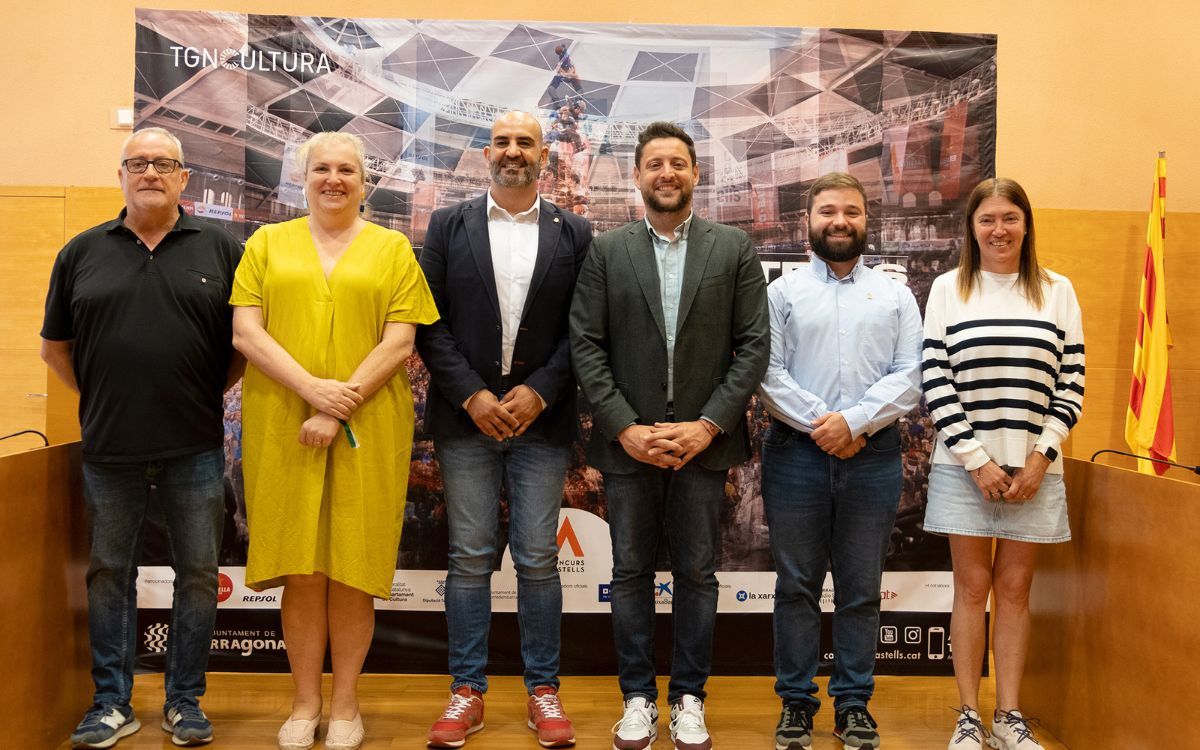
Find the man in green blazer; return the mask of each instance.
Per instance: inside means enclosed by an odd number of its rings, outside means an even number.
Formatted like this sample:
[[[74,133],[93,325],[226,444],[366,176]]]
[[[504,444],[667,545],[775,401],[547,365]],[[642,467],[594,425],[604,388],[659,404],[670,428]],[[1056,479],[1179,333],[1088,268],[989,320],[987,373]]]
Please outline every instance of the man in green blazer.
[[[657,721],[654,647],[656,547],[664,522],[670,542],[674,623],[672,669],[669,691],[672,741],[678,750],[706,750],[712,746],[702,714],[718,597],[719,522],[727,469],[751,457],[745,409],[767,366],[770,339],[764,272],[748,237],[742,230],[702,220],[692,212],[692,191],[700,176],[692,137],[674,124],[656,121],[641,132],[635,152],[634,179],[645,201],[646,218],[597,236],[578,278],[569,321],[573,366],[593,416],[588,461],[603,472],[613,550],[612,613],[620,683],[625,703],[614,741],[615,750],[642,750],[656,739]]]

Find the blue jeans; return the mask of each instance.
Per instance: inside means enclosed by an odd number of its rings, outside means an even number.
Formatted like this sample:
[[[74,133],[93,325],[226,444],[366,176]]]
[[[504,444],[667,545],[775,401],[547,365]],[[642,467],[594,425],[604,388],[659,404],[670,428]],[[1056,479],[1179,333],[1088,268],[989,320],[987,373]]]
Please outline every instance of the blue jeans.
[[[834,589],[833,647],[834,663],[828,691],[838,709],[867,703],[873,695],[875,654],[878,638],[882,572],[902,485],[899,431],[893,425],[868,438],[866,447],[847,461],[823,453],[809,437],[776,422],[767,430],[762,449],[762,491],[777,577],[774,615],[776,692],[785,701],[801,701],[815,712],[820,705],[814,680],[818,667],[821,619],[820,600],[826,571],[831,569]]]
[[[557,529],[570,450],[566,443],[558,444],[527,434],[500,442],[483,434],[434,440],[444,483],[449,529],[449,559],[445,601],[452,690],[465,685],[486,693],[487,685],[488,639],[491,617],[491,577],[499,548],[499,513],[502,487],[507,490],[509,513],[509,544],[517,576],[518,594],[518,618],[525,685],[530,692],[539,685],[558,686],[561,629],[562,591],[558,570]]]
[[[165,517],[168,546],[175,574],[172,618],[167,641],[165,688],[167,704],[186,697],[196,698],[205,692],[205,677],[217,607],[218,561],[224,518],[223,449],[217,449],[197,454],[154,461],[134,463],[83,462],[82,473],[91,544],[87,584],[95,703],[105,705],[128,704],[131,696],[137,633],[136,583],[143,528],[152,489],[156,490]]]
[[[687,694],[705,699],[705,685],[711,669],[713,632],[718,600],[717,569],[720,531],[719,522],[727,472],[707,470],[694,461],[677,471],[645,465],[632,474],[604,473],[613,556],[611,608],[620,687],[625,700],[640,695],[652,701],[657,699],[655,660],[655,563],[658,543],[665,520],[670,547],[672,583],[673,649],[668,697],[672,702]]]

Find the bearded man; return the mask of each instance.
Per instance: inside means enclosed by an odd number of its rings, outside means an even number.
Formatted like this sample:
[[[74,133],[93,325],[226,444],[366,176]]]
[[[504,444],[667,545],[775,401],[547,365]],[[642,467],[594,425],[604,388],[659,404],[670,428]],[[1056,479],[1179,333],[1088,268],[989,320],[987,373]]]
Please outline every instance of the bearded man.
[[[417,349],[431,376],[423,423],[433,439],[443,478],[449,528],[449,561],[445,595],[452,693],[444,713],[431,727],[427,740],[430,747],[460,747],[468,735],[482,729],[491,609],[491,576],[498,559],[501,490],[506,492],[509,511],[508,538],[518,580],[518,619],[529,725],[544,748],[573,745],[576,735],[558,697],[562,594],[557,565],[557,531],[572,434],[577,420],[575,386],[569,359],[567,318],[577,276],[593,236],[589,222],[540,198],[537,182],[548,155],[539,121],[525,112],[509,112],[496,119],[483,152],[493,181],[487,194],[433,213],[419,259],[442,319],[417,331]]]
[[[700,175],[693,138],[670,122],[648,124],[637,139],[633,177],[645,204],[645,217],[597,237],[579,278],[570,317],[572,357],[581,388],[592,409],[594,425],[588,450],[589,463],[603,472],[613,556],[611,608],[624,715],[615,728],[614,750],[643,750],[657,738],[655,662],[655,566],[657,545],[664,526],[669,540],[673,591],[673,652],[668,693],[671,738],[677,750],[708,750],[712,744],[704,719],[705,684],[710,672],[718,590],[715,572],[719,556],[720,518],[728,469],[751,457],[745,409],[766,368],[769,342],[764,273],[748,236],[740,229],[706,221],[693,213],[692,194]]]
[[[757,393],[772,419],[762,448],[762,490],[777,578],[774,615],[776,690],[783,703],[775,744],[781,750],[811,750],[812,719],[820,705],[815,678],[819,659],[822,590],[827,570],[832,570],[834,592],[833,639],[834,664],[828,692],[834,702],[836,735],[846,748],[877,748],[880,741],[876,723],[866,708],[873,692],[882,571],[902,487],[901,436],[895,422],[919,403],[922,330],[917,304],[909,288],[882,273],[865,267],[861,256],[867,246],[867,195],[861,183],[848,173],[829,173],[816,180],[809,191],[808,217],[811,263],[774,281],[768,289],[771,338],[770,365]]]

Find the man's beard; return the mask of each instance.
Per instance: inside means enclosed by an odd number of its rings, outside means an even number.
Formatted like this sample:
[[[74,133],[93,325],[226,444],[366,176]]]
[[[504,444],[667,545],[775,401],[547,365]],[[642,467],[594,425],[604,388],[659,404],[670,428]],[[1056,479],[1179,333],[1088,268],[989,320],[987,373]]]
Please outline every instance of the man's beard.
[[[690,205],[692,191],[685,189],[684,185],[679,185],[679,193],[677,198],[671,202],[667,202],[659,198],[654,191],[653,187],[642,190],[643,200],[647,208],[657,213],[673,213],[681,211]]]
[[[522,170],[516,174],[510,174],[504,171],[506,167],[512,165],[514,161],[510,160],[506,162],[492,162],[490,166],[491,175],[494,183],[504,188],[516,188],[525,187],[536,181],[540,172],[540,164],[524,161]]]
[[[866,233],[859,234],[853,229],[848,230],[853,238],[851,243],[843,247],[832,247],[826,240],[824,234],[810,231],[809,239],[813,253],[827,262],[844,262],[854,260],[861,256],[867,247]]]

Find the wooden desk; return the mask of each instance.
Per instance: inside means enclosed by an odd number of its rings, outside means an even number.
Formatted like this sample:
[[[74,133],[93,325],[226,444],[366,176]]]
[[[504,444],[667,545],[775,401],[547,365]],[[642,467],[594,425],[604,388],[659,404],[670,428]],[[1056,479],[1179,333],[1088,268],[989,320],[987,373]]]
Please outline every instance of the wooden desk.
[[[1181,718],[1189,715],[1199,694],[1195,686],[1200,657],[1197,615],[1200,592],[1200,486],[1067,458],[1066,477],[1073,541],[1044,550],[1031,594],[1032,634],[1022,701],[1027,714],[1040,717],[1053,734],[1071,748],[1162,748],[1195,744],[1179,735]]]
[[[0,681],[0,702],[10,719],[2,743],[6,747],[43,748],[56,746],[90,703],[92,693],[86,603],[87,536],[80,478],[80,444],[72,443],[0,457],[0,486],[5,494],[0,509],[0,568],[5,578],[0,590],[0,630],[5,678]]]

